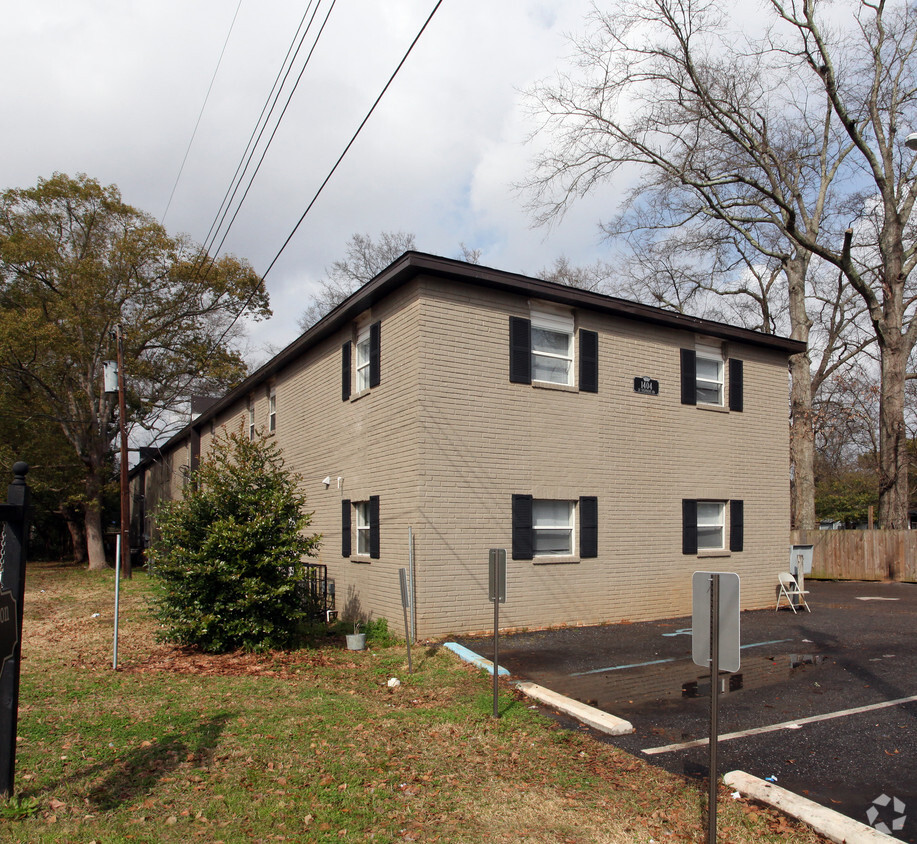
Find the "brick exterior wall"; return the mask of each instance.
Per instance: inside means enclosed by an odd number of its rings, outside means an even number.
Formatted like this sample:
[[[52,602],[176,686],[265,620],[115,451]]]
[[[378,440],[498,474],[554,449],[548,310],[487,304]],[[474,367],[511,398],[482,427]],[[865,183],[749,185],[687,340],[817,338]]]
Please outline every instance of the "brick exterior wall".
[[[256,426],[267,428],[269,389],[276,390],[277,438],[288,466],[301,475],[315,530],[324,537],[317,561],[327,565],[336,587],[337,607],[343,617],[387,617],[394,630],[402,629],[398,569],[409,565],[409,528],[414,536],[417,635],[425,637],[491,629],[492,607],[487,598],[488,548],[508,548],[508,596],[500,617],[505,628],[534,628],[668,617],[691,613],[691,575],[697,569],[735,571],[741,575],[743,608],[768,606],[778,572],[786,568],[789,521],[786,351],[755,344],[717,341],[727,357],[744,361],[744,411],[738,412],[680,404],[680,350],[710,339],[705,334],[569,306],[575,328],[575,366],[579,359],[579,329],[598,333],[598,393],[509,381],[509,317],[530,318],[532,302],[526,295],[419,274],[399,286],[200,426],[200,455],[206,455],[215,428],[247,425],[247,402],[255,407]],[[574,501],[589,495],[598,500],[598,557],[512,561],[512,495]],[[744,501],[744,550],[705,555],[682,554],[682,498]],[[378,321],[381,333],[381,384],[342,401],[342,344],[355,343],[360,327]],[[342,557],[342,501],[364,501],[379,495],[379,558],[354,554]],[[639,375],[659,381],[659,395],[637,395],[632,382]],[[180,494],[173,479],[168,494]]]

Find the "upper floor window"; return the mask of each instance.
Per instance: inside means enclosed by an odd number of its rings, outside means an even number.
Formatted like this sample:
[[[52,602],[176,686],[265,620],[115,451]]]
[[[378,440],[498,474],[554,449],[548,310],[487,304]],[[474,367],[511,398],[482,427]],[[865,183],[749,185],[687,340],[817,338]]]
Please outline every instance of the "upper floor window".
[[[255,440],[255,409],[253,403],[250,402],[247,409],[248,421],[248,436],[250,441]]]
[[[532,311],[531,328],[532,380],[572,386],[573,362],[573,316]]]
[[[576,347],[573,315],[569,313],[551,312],[532,309],[531,319],[510,316],[510,382],[515,383],[535,383],[574,386]],[[584,392],[598,392],[598,333],[582,329],[578,333],[579,378],[578,389]]]
[[[268,422],[268,426],[269,432],[274,433],[276,430],[276,392],[274,388],[271,388],[269,395]]]
[[[353,392],[359,393],[377,386],[381,383],[381,323],[377,321],[361,329],[357,334],[356,343],[349,341],[344,343],[342,347],[342,400],[349,400]]]
[[[356,358],[355,365],[356,377],[355,388],[358,393],[369,388],[370,384],[370,327],[368,324],[359,332],[356,343]]]
[[[720,347],[711,345],[697,344],[695,348],[681,349],[681,403],[711,407],[724,407],[728,398],[728,410],[741,413],[744,409],[744,364],[742,360],[731,358],[726,361]]]
[[[696,350],[696,403],[723,406],[724,375],[724,364],[721,351],[716,348],[704,346],[698,346]]]

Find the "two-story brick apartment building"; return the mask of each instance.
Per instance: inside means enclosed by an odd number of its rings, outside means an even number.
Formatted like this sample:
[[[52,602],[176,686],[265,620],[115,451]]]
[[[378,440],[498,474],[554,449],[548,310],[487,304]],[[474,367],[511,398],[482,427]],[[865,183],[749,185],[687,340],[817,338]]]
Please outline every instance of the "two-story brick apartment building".
[[[315,530],[324,535],[319,561],[328,566],[341,614],[401,619],[398,568],[413,567],[416,632],[421,637],[488,629],[493,625],[487,578],[488,548],[508,548],[508,597],[500,616],[507,627],[539,627],[664,617],[690,613],[691,573],[699,568],[739,572],[744,607],[762,607],[772,601],[778,572],[786,568],[788,527],[788,355],[804,351],[804,344],[518,275],[414,252],[406,253],[133,470],[135,490],[145,492],[146,519],[155,518],[156,501],[181,494],[183,467],[194,467],[220,426],[273,431],[289,466],[302,476]]]

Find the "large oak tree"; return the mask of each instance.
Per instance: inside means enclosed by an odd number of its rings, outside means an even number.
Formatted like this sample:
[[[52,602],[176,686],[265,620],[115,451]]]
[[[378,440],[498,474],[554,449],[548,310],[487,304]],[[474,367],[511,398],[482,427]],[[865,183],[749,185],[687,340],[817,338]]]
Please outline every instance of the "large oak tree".
[[[151,216],[124,203],[117,186],[104,186],[88,176],[56,174],[30,188],[6,190],[0,197],[0,374],[6,391],[12,392],[26,427],[31,416],[56,423],[82,468],[81,497],[90,569],[105,567],[101,519],[101,494],[110,472],[117,406],[116,396],[103,393],[103,363],[114,356],[113,332],[120,323],[123,334],[128,426],[146,425],[179,407],[192,394],[218,394],[245,377],[245,364],[233,343],[241,315],[261,318],[270,315],[264,283],[246,262],[232,257],[210,258],[184,236],[171,236]]]

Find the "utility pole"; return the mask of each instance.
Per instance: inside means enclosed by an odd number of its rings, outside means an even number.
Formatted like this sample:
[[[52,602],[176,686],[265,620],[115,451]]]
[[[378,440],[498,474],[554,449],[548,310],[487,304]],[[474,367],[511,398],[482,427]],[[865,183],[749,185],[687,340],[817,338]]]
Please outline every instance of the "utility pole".
[[[123,344],[123,336],[122,327],[119,323],[116,327],[117,353],[117,366],[119,406],[120,450],[120,477],[121,523],[120,527],[121,543],[121,572],[124,577],[131,579],[131,569],[129,535],[130,511],[130,504],[128,480],[128,444],[126,428],[126,411]]]

